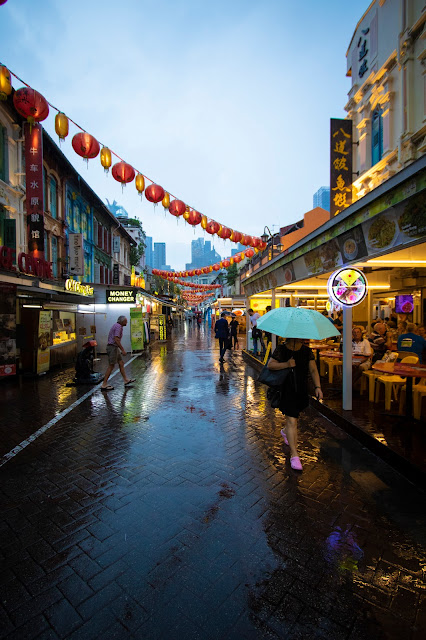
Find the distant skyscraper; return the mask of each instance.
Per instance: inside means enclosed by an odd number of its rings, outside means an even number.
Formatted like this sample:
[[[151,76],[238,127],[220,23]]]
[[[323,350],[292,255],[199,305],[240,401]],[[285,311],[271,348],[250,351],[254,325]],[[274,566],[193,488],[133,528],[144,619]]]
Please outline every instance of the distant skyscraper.
[[[154,243],[153,260],[153,267],[157,269],[164,269],[166,262],[166,243]]]
[[[152,268],[153,266],[153,241],[152,237],[147,236],[145,239],[145,261],[146,265]]]
[[[236,248],[232,249],[231,252],[231,256],[233,256],[247,249],[247,247],[239,243]]]
[[[210,265],[221,260],[220,256],[211,245],[211,241],[204,241],[203,238],[199,238],[191,242],[191,262],[186,264],[186,269],[195,269]]]
[[[313,196],[313,207],[320,207],[330,212],[330,188],[324,186],[319,189]]]

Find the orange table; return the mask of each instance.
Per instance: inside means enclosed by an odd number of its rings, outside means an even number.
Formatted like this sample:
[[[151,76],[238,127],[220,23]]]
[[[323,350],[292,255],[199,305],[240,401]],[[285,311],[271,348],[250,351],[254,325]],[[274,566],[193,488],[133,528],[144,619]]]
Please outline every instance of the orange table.
[[[412,396],[413,392],[413,378],[426,378],[426,365],[412,365],[397,363],[390,363],[377,361],[372,367],[373,370],[388,374],[401,376],[406,378],[406,409],[405,416],[412,419],[412,408],[413,400]]]
[[[330,349],[330,345],[329,345],[322,343],[316,343],[314,342],[309,344],[309,348],[316,351],[316,360],[318,371],[320,370],[320,351]]]

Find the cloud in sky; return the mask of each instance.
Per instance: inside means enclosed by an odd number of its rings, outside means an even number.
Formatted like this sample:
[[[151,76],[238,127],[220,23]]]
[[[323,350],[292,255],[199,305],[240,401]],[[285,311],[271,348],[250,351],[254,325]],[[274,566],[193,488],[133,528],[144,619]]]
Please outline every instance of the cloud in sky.
[[[301,4],[288,0],[218,0],[214,2],[167,0],[75,0],[71,3],[54,0],[10,0],[0,8],[0,61],[44,95],[52,103],[140,171],[201,212],[233,228],[260,236],[265,224],[281,226],[297,220],[312,207],[313,192],[329,182],[329,117],[343,117],[351,80],[346,78],[346,52],[356,24],[369,3],[343,3],[339,0],[308,0]],[[167,243],[167,262],[178,269],[190,260],[190,242],[201,233],[169,215],[138,197],[133,184],[123,189],[110,175],[106,178],[98,159],[90,161],[89,169],[72,150],[71,139],[75,129],[60,148],[101,198],[118,201],[133,215],[141,218],[147,234]],[[221,255],[229,255],[234,244],[215,239],[215,247]],[[54,138],[54,111],[43,125]]]

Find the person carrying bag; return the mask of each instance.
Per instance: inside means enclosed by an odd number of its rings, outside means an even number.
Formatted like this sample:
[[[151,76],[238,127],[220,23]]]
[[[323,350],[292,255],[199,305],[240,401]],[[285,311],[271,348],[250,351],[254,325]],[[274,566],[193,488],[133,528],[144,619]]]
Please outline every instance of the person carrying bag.
[[[227,348],[229,348],[230,332],[228,323],[226,319],[226,314],[227,313],[223,312],[219,320],[215,324],[215,338],[219,340],[220,355],[219,362],[223,362],[225,353]]]

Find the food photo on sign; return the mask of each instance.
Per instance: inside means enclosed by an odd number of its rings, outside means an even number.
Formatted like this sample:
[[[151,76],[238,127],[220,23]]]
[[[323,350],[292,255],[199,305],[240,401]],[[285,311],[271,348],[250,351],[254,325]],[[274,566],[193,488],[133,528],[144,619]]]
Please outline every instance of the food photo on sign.
[[[354,260],[358,260],[367,256],[368,254],[364,236],[361,225],[359,225],[341,235],[337,238],[341,253],[344,262]]]

